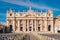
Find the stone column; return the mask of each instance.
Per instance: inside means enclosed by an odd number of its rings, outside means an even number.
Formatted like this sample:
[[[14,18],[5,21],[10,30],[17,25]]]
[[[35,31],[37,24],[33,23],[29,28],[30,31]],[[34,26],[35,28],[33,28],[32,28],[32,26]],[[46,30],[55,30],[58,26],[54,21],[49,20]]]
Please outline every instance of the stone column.
[[[56,24],[55,23],[56,26],[54,28],[54,32],[57,33],[58,33],[57,30],[58,32],[58,28]]]
[[[7,19],[7,28],[9,25],[9,21]]]
[[[18,19],[18,27],[17,31],[20,32],[20,21]]]
[[[27,20],[27,32],[29,32],[29,20]]]
[[[32,22],[32,29],[31,29],[33,33],[33,20],[31,20]]]
[[[26,27],[26,20],[23,20],[23,31],[26,32],[26,29],[25,31]]]
[[[42,22],[42,31],[45,31],[45,23],[43,19]]]
[[[15,31],[15,20],[13,20],[13,25],[12,30],[13,28],[13,34]]]
[[[47,28],[48,28],[47,24],[47,20],[43,21],[45,22],[44,26],[45,24],[45,29],[43,30],[48,31]]]
[[[38,32],[38,21],[36,19],[36,32]]]
[[[35,32],[36,30],[36,24],[37,24],[35,19],[35,24],[34,28],[35,26]]]
[[[53,27],[53,21],[51,21],[51,32],[54,32]]]
[[[58,30],[58,23],[57,22],[59,21],[55,22],[54,28],[54,32],[57,33],[59,32],[57,32]]]
[[[42,20],[40,20],[40,29],[42,32]]]

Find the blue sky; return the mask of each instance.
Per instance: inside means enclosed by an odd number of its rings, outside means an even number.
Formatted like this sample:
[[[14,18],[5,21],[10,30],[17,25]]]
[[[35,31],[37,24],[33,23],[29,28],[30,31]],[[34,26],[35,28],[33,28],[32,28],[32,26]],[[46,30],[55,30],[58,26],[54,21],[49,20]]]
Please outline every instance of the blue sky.
[[[54,17],[58,17],[56,16],[60,15],[60,0],[0,0],[0,22],[5,23],[6,21],[6,14],[7,10],[11,9],[16,11],[17,12],[20,10],[21,11],[25,10],[26,12],[28,10],[31,5],[32,5],[32,9],[38,11],[42,11],[40,10],[44,11],[48,9],[54,10],[53,11]]]

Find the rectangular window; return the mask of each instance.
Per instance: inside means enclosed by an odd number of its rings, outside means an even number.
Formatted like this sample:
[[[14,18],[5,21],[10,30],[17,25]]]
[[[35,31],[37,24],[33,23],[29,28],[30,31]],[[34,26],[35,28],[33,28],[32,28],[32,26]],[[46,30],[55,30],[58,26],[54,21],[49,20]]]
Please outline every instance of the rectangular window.
[[[23,27],[20,27],[20,31],[23,31]]]
[[[31,31],[31,27],[29,27],[29,31]]]
[[[35,21],[33,19],[33,28],[35,25]]]
[[[31,23],[31,20],[29,20],[29,25],[33,25]]]
[[[40,31],[40,27],[38,27],[38,31]]]
[[[27,32],[27,27],[26,30]]]
[[[26,21],[26,28],[27,26],[27,19]]]

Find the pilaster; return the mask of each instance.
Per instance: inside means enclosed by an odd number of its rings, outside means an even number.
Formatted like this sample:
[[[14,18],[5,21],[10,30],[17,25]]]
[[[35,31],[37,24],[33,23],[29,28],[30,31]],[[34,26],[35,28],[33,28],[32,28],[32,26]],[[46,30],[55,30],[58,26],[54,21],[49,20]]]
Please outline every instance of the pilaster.
[[[9,21],[7,19],[7,28],[9,25]]]
[[[17,29],[19,33],[20,29],[20,21],[18,19],[18,29]]]
[[[23,20],[23,31],[26,32],[26,20]]]
[[[13,28],[13,34],[15,31],[15,20],[13,20],[13,25],[12,30]]]
[[[31,20],[32,24],[32,26],[31,29],[33,33],[33,20]]]
[[[36,32],[36,28],[37,24],[36,26],[37,22],[36,24],[37,21],[35,19],[35,27],[34,25],[35,29],[35,33]]]
[[[51,21],[51,32],[54,32],[53,28],[54,30],[53,25],[53,21]]]
[[[27,20],[27,32],[29,32],[29,20]]]

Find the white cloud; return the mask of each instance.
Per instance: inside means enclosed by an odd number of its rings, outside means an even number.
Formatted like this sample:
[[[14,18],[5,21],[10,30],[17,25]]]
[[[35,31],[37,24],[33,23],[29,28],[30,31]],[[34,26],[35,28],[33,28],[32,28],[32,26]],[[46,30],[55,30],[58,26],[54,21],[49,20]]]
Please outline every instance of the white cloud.
[[[4,22],[0,21],[0,24],[2,24],[6,25],[6,22]]]
[[[5,1],[7,0],[2,0],[2,1],[10,3],[19,5],[24,6],[30,7],[32,4],[32,8],[33,7],[40,9],[50,9],[56,11],[60,11],[60,9],[56,8],[52,8],[44,5],[45,6],[41,6],[31,2],[29,0],[25,1],[21,0],[16,1],[18,0],[9,0]]]
[[[56,8],[50,8],[55,11],[60,11],[60,9]]]

